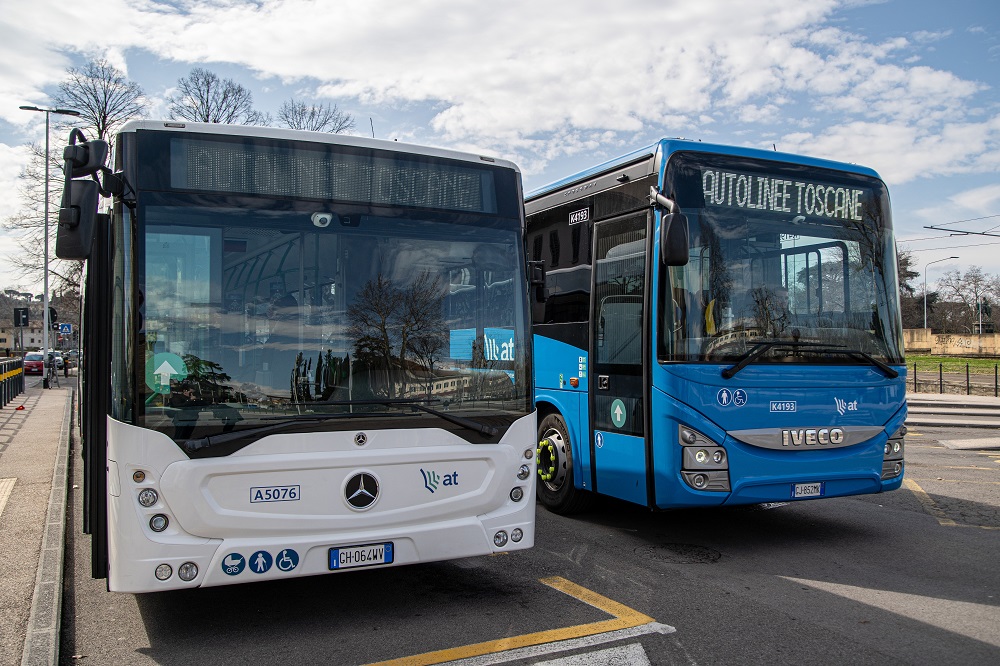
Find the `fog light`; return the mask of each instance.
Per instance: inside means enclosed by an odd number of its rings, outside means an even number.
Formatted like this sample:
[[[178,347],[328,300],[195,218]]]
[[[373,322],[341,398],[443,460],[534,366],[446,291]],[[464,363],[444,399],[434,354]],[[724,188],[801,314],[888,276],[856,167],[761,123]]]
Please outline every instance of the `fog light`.
[[[167,516],[160,514],[156,514],[149,520],[149,528],[155,532],[161,532],[166,529],[169,523]]]
[[[894,442],[893,443],[893,453],[899,453],[901,449],[901,445],[900,442],[896,441]]]
[[[530,467],[527,465],[521,465],[518,472],[517,477],[520,480],[524,480],[528,478],[530,474]]]
[[[719,464],[724,461],[724,453],[720,450],[716,450],[713,454],[712,458],[714,463]]]
[[[894,472],[897,476],[901,473],[902,469],[902,463],[898,462],[897,462],[894,467]]]
[[[703,474],[697,474],[692,478],[692,482],[695,488],[699,489],[704,488],[707,484],[707,477]]]
[[[186,562],[179,567],[178,572],[178,576],[184,581],[188,582],[195,579],[198,574],[198,566],[192,562]]]
[[[524,493],[523,489],[519,487],[516,487],[511,490],[510,495],[511,500],[515,502],[519,502],[523,499]]]
[[[138,470],[133,473],[132,479],[136,483],[142,483],[145,479],[145,474],[142,470]]]
[[[889,456],[892,450],[891,444],[888,441],[885,445],[884,451],[884,455]]]
[[[516,528],[511,531],[510,537],[511,541],[516,543],[521,541],[523,537],[523,532],[520,528]]]
[[[170,578],[172,574],[172,569],[170,565],[166,564],[161,564],[156,567],[155,572],[155,577],[159,580],[164,581]]]
[[[699,449],[695,454],[695,458],[697,462],[703,464],[707,462],[709,457],[708,452],[703,449]]]
[[[501,530],[497,532],[494,536],[494,544],[498,547],[502,547],[506,544],[508,540],[508,536],[506,532]]]
[[[524,458],[529,460],[533,457],[535,456],[535,450],[531,449],[526,449],[524,452]]]
[[[146,488],[139,492],[138,499],[139,503],[144,507],[152,507],[158,500],[158,494],[154,489]]]

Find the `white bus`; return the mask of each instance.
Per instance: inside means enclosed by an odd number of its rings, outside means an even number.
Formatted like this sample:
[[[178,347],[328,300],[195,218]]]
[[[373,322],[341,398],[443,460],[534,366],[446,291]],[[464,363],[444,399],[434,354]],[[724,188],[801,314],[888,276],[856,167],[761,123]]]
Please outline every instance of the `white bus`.
[[[85,259],[81,412],[85,484],[84,531],[92,535],[92,573],[113,591],[140,592],[228,584],[458,558],[530,548],[534,539],[535,434],[520,173],[514,164],[498,159],[397,143],[303,131],[138,120],[126,124],[115,140],[114,169],[104,166],[109,147],[74,130],[66,150],[66,181],[55,252],[63,259]],[[96,214],[101,197],[111,200],[107,214]]]

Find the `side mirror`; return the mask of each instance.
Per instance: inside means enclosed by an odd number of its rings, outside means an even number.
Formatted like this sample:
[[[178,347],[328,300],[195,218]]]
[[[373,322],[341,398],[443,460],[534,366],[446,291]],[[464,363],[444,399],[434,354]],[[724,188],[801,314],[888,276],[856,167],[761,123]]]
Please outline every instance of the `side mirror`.
[[[683,266],[687,264],[689,259],[689,231],[687,218],[682,214],[678,205],[672,200],[660,193],[655,188],[651,188],[650,197],[653,202],[662,208],[660,222],[660,232],[658,242],[662,262],[667,266]]]
[[[60,210],[55,253],[59,259],[87,259],[90,253],[99,198],[97,181],[89,180],[72,180],[67,185]]]
[[[68,168],[68,174],[70,178],[78,178],[96,174],[104,165],[107,160],[109,152],[109,146],[107,142],[100,140],[93,140],[80,143],[72,143],[64,148],[63,157]],[[75,135],[71,137],[71,141],[75,140]]]
[[[660,224],[660,252],[663,263],[667,266],[683,266],[687,264],[689,259],[689,235],[688,220],[685,215],[678,212],[662,214]]]

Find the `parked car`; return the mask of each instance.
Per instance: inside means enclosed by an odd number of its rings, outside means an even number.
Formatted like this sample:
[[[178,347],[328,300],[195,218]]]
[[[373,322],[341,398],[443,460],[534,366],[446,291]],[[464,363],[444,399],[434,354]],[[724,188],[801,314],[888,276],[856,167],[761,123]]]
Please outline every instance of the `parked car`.
[[[35,374],[40,375],[44,374],[43,363],[43,354],[40,352],[30,352],[25,355],[23,360],[24,370],[25,374]]]

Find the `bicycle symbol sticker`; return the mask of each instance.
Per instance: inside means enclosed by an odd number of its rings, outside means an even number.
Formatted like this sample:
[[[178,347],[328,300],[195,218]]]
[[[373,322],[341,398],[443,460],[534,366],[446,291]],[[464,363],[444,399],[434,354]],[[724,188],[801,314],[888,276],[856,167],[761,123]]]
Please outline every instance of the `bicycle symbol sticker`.
[[[291,549],[282,549],[275,560],[275,565],[280,571],[285,572],[291,571],[297,567],[299,561],[299,557],[296,551]]]

